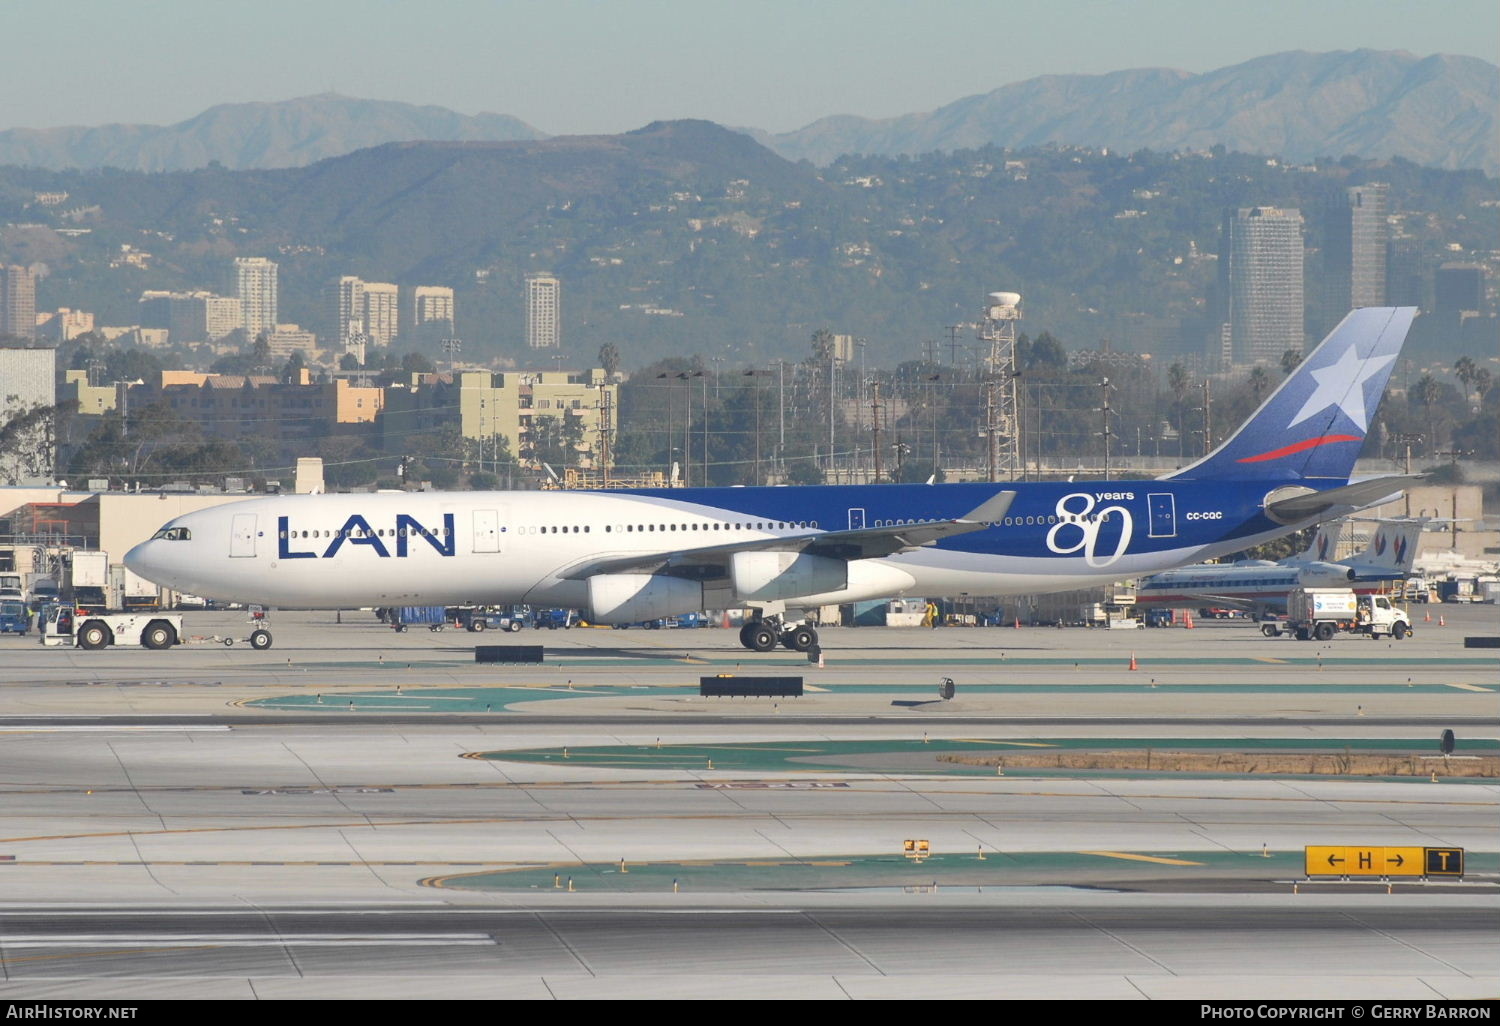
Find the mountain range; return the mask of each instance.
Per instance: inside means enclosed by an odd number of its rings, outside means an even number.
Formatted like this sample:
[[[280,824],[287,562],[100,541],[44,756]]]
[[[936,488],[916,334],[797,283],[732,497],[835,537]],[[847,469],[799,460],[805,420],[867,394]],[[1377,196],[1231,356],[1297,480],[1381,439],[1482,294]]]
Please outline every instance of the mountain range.
[[[216,163],[230,169],[297,167],[386,143],[425,140],[450,141],[510,141],[542,138],[545,134],[513,116],[488,113],[468,116],[441,107],[362,99],[328,93],[284,101],[225,104],[212,107],[188,120],[168,126],[114,124],[94,127],[18,128],[0,132],[0,164],[60,169],[113,167],[132,171],[172,171],[196,169]]]
[[[1500,139],[1494,116],[1500,105],[1500,67],[1474,57],[1360,50],[1328,53],[1285,52],[1200,74],[1168,69],[1137,69],[1098,75],[1045,75],[956,101],[932,111],[879,120],[845,115],[823,118],[797,131],[775,134],[742,128],[781,156],[825,166],[842,154],[907,155],[985,146],[1024,147],[1054,144],[1133,150],[1206,150],[1216,146],[1304,163],[1323,157],[1401,158],[1426,166],[1500,173]],[[514,116],[488,113],[469,116],[443,108],[325,94],[278,102],[223,104],[175,125],[113,125],[0,131],[0,165],[88,169],[106,166],[139,171],[190,170],[216,163],[230,169],[297,167],[371,146],[406,141],[505,141],[543,139],[547,134]]]

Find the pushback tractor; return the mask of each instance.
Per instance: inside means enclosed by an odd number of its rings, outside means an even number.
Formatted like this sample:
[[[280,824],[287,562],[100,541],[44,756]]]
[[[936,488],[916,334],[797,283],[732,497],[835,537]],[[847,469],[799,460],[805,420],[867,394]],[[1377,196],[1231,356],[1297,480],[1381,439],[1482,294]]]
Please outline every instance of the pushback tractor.
[[[96,651],[110,646],[140,646],[148,649],[161,650],[171,648],[183,640],[181,615],[154,612],[132,613],[98,613],[84,612],[73,606],[55,605],[47,608],[41,617],[40,640],[43,645],[75,647]]]

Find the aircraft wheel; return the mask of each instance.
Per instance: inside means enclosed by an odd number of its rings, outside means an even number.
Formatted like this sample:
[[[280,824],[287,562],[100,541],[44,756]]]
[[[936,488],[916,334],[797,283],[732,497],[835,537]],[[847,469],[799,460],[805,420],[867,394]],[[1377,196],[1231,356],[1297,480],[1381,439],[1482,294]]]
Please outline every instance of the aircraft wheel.
[[[157,620],[149,623],[142,635],[142,644],[146,649],[161,650],[169,648],[176,642],[175,633],[170,624],[164,621]]]
[[[89,650],[99,650],[104,648],[111,642],[111,632],[105,624],[97,621],[90,621],[79,628],[79,647]]]
[[[250,634],[249,641],[252,648],[256,650],[266,650],[272,647],[272,636],[269,631],[262,629],[257,629]]]
[[[762,623],[755,626],[749,634],[748,646],[751,650],[762,653],[770,652],[776,647],[778,640],[776,633]]]
[[[814,628],[805,625],[793,629],[789,634],[792,649],[801,652],[807,652],[818,643],[818,634]]]
[[[1407,635],[1408,631],[1407,624],[1398,622],[1393,625],[1391,632],[1391,637],[1395,640],[1403,640]]]
[[[794,642],[793,631],[788,630],[781,633],[778,639],[778,643],[784,648],[788,650],[796,650],[796,646]]]
[[[756,623],[752,621],[744,624],[739,631],[739,641],[742,646],[748,649],[752,647],[751,642],[751,632],[756,628]]]

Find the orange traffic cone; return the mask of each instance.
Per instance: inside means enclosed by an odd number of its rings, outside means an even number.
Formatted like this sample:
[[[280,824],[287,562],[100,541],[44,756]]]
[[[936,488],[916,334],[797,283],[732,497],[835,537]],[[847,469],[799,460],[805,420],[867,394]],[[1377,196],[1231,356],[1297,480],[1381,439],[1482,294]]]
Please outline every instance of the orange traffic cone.
[[[1440,614],[1438,621],[1438,625],[1441,627],[1446,627],[1444,616]]]
[[[1432,620],[1430,610],[1425,612],[1424,618],[1424,622],[1430,623]]]
[[[1138,669],[1137,661],[1134,651],[1131,654],[1129,665],[1129,670],[1134,671]]]
[[[1021,623],[1018,617],[1016,617],[1014,623],[1014,629],[1020,629]]]
[[[1185,625],[1186,629],[1194,629],[1194,624],[1190,612],[1185,613]]]
[[[721,628],[729,628],[731,625],[730,615],[727,609],[723,612]]]

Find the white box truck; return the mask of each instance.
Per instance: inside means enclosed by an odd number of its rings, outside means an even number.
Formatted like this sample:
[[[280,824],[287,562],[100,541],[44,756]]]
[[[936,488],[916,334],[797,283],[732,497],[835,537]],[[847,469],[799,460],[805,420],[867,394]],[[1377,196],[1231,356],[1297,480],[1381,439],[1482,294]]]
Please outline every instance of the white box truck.
[[[71,557],[69,578],[72,602],[78,606],[99,610],[107,608],[108,599],[109,573],[108,554],[102,551],[90,550],[75,550]]]
[[[1412,633],[1411,619],[1404,610],[1393,605],[1389,597],[1382,595],[1359,596],[1350,589],[1322,588],[1303,588],[1289,593],[1287,629],[1299,640],[1317,639],[1325,642],[1339,632],[1362,634],[1375,639],[1386,636],[1399,640]]]

